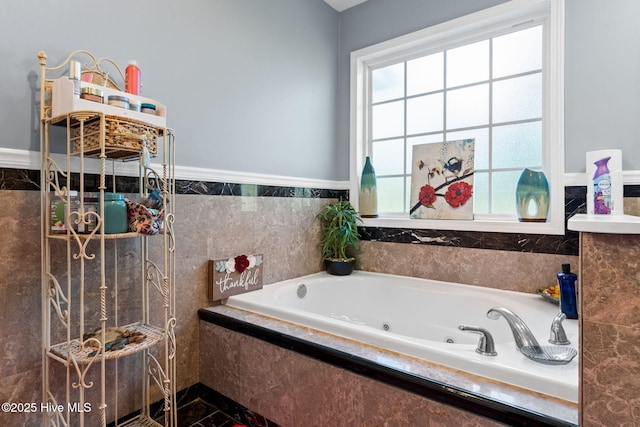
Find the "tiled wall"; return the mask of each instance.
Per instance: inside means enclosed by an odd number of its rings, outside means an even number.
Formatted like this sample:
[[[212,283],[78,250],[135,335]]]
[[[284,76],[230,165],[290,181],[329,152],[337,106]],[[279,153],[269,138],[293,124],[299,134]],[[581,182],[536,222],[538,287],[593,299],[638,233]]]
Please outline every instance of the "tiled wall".
[[[581,240],[581,274],[583,278],[580,287],[581,294],[582,404],[583,409],[581,426],[640,426],[640,333],[640,235],[628,235],[583,233]]]
[[[197,309],[207,305],[207,260],[244,253],[263,253],[265,261],[264,284],[320,271],[318,243],[319,225],[314,217],[323,203],[347,194],[339,191],[179,181],[175,207],[177,244],[177,291],[178,389],[197,383],[199,339]],[[0,227],[2,231],[0,266],[0,346],[3,356],[0,372],[0,401],[41,402],[41,361],[40,346],[41,326],[39,180],[37,171],[0,169]],[[469,283],[484,286],[529,291],[549,283],[561,262],[577,262],[577,253],[567,249],[573,245],[569,239],[547,241],[541,236],[500,235],[485,239],[469,236],[459,239],[455,232],[444,234],[452,244],[429,244],[403,243],[411,233],[405,229],[399,234],[404,240],[396,241],[392,235],[381,236],[379,231],[366,229],[360,261],[362,269]],[[0,413],[0,425],[39,425],[38,416]],[[578,198],[569,197],[567,213],[584,204]],[[124,179],[117,183],[119,190],[134,191],[136,186]],[[491,242],[504,248],[478,246],[478,241]],[[524,241],[530,242],[523,247],[519,246]]]
[[[269,283],[320,271],[318,242],[319,228],[315,215],[333,193],[322,190],[313,190],[265,187],[258,195],[255,188],[235,185],[188,182],[181,182],[175,208],[177,244],[177,284],[177,388],[181,389],[198,382],[198,357],[199,337],[197,309],[207,306],[207,260],[245,253],[263,253],[265,261],[264,283]],[[2,232],[0,251],[0,344],[3,353],[0,368],[0,402],[41,402],[41,294],[40,271],[40,197],[37,172],[0,169],[0,228]],[[11,413],[1,412],[0,425],[40,426],[41,414]],[[120,250],[125,263],[119,266],[121,276],[126,277],[125,264],[135,270],[136,266],[129,260],[138,259],[129,244],[118,242],[124,245]],[[127,405],[138,401],[131,388],[121,385],[119,400],[122,407],[119,415],[126,415]],[[135,298],[126,301],[121,298],[121,314],[139,307]],[[64,385],[64,373],[58,372],[55,383]],[[118,182],[118,188],[134,191],[126,182]],[[127,361],[120,361],[121,374]],[[135,296],[134,286],[127,286]],[[239,196],[243,192],[255,196]]]

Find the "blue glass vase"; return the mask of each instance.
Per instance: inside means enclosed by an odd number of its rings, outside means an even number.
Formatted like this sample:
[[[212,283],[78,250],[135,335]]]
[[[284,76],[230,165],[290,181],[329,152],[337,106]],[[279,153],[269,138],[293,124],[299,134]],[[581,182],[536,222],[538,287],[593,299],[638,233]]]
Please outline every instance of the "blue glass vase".
[[[546,222],[548,214],[550,202],[550,192],[548,182],[545,175],[542,171],[535,171],[525,167],[518,181],[516,189],[516,193],[517,215],[520,222]]]
[[[375,171],[369,156],[367,156],[365,162],[362,173],[359,196],[359,213],[361,217],[368,218],[373,218],[378,217],[377,198],[377,187]]]

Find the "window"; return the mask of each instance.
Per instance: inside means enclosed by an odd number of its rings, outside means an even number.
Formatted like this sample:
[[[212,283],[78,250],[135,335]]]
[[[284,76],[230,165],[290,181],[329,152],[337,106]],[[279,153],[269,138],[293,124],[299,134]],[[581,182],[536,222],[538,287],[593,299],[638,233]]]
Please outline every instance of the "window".
[[[351,168],[352,198],[357,199],[359,175],[365,155],[371,156],[377,175],[379,219],[365,219],[365,225],[414,228],[426,228],[564,234],[564,217],[562,97],[562,2],[524,0],[514,1],[352,53],[352,159]],[[473,221],[458,221],[409,219],[412,158],[412,147],[417,144],[457,140],[475,138]],[[518,223],[515,211],[515,185],[524,167],[544,170],[552,188],[551,209],[547,223]]]

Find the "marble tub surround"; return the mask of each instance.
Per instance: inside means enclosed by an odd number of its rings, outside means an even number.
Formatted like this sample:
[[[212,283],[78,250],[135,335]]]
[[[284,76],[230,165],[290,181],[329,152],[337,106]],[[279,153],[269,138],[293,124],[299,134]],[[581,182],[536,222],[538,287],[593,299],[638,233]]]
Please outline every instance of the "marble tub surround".
[[[244,405],[249,406],[282,425],[432,425],[434,418],[441,426],[538,425],[572,426],[577,423],[578,414],[577,405],[510,386],[420,360],[230,307],[217,306],[201,310],[200,375],[203,383]],[[318,390],[332,390],[326,394]]]
[[[581,240],[580,272],[582,276],[580,284],[581,338],[582,405],[581,426],[630,426],[640,425],[640,363],[640,234],[626,235],[582,232]]]
[[[361,254],[357,267],[362,270],[438,280],[535,294],[536,289],[545,288],[555,283],[556,279],[555,275],[560,269],[562,263],[571,263],[577,267],[578,256],[493,250],[447,247],[432,245],[410,245],[398,243],[386,243],[363,241],[361,245]]]

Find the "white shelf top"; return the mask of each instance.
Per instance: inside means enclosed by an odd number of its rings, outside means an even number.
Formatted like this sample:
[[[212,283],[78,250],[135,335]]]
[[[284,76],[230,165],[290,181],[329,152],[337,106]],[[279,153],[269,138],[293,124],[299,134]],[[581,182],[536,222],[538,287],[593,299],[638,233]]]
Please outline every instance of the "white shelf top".
[[[626,234],[640,234],[640,217],[628,215],[604,215],[578,214],[568,219],[568,229],[573,231],[597,233]]]

